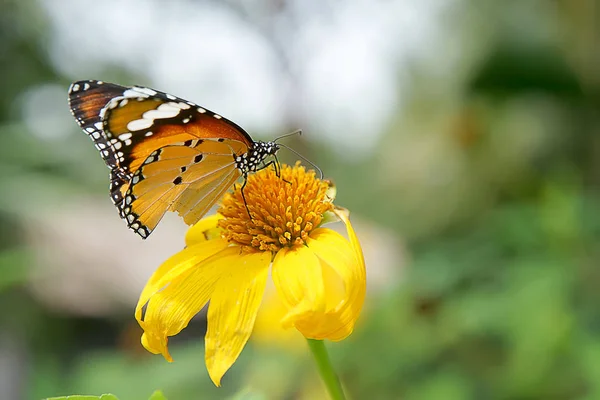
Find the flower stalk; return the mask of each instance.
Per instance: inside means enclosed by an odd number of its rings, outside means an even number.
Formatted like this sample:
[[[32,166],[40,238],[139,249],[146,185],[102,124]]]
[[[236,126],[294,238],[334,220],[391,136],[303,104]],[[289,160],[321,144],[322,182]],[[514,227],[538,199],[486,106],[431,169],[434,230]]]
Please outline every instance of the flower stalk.
[[[331,399],[334,400],[344,400],[346,399],[339,379],[332,365],[325,346],[324,342],[321,340],[307,339],[309,347],[317,365],[319,373],[325,385]]]

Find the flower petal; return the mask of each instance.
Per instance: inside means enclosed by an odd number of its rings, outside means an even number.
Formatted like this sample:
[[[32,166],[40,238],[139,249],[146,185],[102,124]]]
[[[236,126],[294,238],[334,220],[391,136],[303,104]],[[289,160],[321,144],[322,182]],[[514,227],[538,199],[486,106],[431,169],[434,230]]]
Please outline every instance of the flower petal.
[[[336,207],[334,210],[335,214],[343,221],[346,227],[348,236],[353,249],[358,260],[362,267],[359,272],[360,274],[364,275],[366,283],[366,273],[365,266],[364,257],[360,243],[353,229],[349,219],[349,212],[347,209],[340,207]]]
[[[220,386],[221,378],[238,357],[249,338],[252,331],[265,288],[270,263],[272,256],[270,252],[264,252],[248,254],[239,254],[239,247],[233,247],[237,252],[237,257],[229,259],[225,268],[227,272],[222,275],[211,297],[208,312],[208,326],[206,337],[205,359],[209,375],[216,386]]]
[[[186,232],[185,239],[186,246],[190,246],[209,240],[220,238],[221,229],[217,227],[218,221],[224,218],[221,214],[216,214],[204,218],[194,225]]]
[[[166,286],[174,279],[181,275],[185,275],[191,269],[196,267],[199,263],[224,249],[227,245],[226,240],[215,240],[211,241],[206,241],[194,246],[189,247],[174,255],[166,261],[155,271],[146,284],[141,294],[136,307],[135,316],[143,329],[142,309],[151,297]]]
[[[321,314],[325,311],[326,305],[325,289],[323,279],[323,274],[319,260],[309,248],[302,246],[295,248],[284,248],[278,252],[273,262],[273,280],[279,294],[289,310],[281,322],[285,327],[295,326],[297,320],[309,318],[313,314]]]
[[[228,247],[208,258],[203,258],[196,262],[183,273],[171,279],[163,289],[153,294],[147,303],[145,315],[141,319],[141,308],[139,312],[140,318],[137,319],[145,332],[141,343],[150,351],[154,353],[161,353],[168,361],[172,361],[167,345],[169,336],[177,335],[204,306],[211,296],[218,281],[229,266],[239,258],[239,248]],[[182,261],[188,258],[194,259],[193,250],[197,250],[202,244],[188,248],[177,254],[166,262],[171,262],[174,258]]]
[[[335,232],[324,229],[315,231],[308,246],[313,249],[319,258],[330,267],[342,278],[346,291],[346,300],[339,305],[335,312],[328,316],[328,322],[321,333],[325,337],[331,340],[341,340],[351,334],[361,311],[366,293],[366,271],[362,249],[346,213],[336,208],[335,212],[345,224],[350,242]]]
[[[281,324],[281,320],[287,313],[287,308],[276,291],[272,281],[267,280],[265,292],[254,326],[251,338],[252,342],[257,344],[266,348],[274,348],[304,354],[306,344],[303,336],[296,329],[285,329]]]
[[[299,318],[294,325],[304,336],[316,339],[342,340],[352,332],[363,305],[366,291],[366,274],[362,252],[358,240],[346,215],[340,212],[335,213],[345,223],[348,231],[349,241],[336,232],[325,228],[320,228],[312,232],[307,242],[308,248],[315,253],[321,263],[326,291],[327,308],[325,314],[321,316],[316,314],[308,318]]]

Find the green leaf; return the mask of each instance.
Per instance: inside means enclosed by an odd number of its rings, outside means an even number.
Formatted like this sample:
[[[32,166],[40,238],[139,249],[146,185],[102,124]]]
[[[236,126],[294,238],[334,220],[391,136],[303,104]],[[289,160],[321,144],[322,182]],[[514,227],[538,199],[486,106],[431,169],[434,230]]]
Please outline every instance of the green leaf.
[[[157,390],[150,396],[149,400],[167,400],[167,399],[162,392],[163,391]]]
[[[45,400],[117,400],[119,399],[115,396],[111,394],[104,394],[100,396],[86,395],[77,395],[65,396],[48,398]]]
[[[248,388],[246,388],[241,390],[237,393],[228,399],[233,400],[266,400],[266,397],[262,394],[255,392]]]

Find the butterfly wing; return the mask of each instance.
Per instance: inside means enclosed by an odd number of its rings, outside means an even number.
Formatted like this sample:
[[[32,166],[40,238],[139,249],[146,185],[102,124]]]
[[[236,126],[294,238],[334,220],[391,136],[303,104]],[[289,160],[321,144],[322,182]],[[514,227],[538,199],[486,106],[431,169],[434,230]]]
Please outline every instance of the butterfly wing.
[[[111,198],[129,227],[145,238],[154,228],[167,210],[178,211],[187,223],[197,222],[240,175],[235,166],[234,158],[252,148],[253,140],[241,127],[213,112],[177,97],[148,88],[138,87],[126,87],[99,81],[80,81],[72,84],[69,90],[69,105],[77,122],[93,141],[110,170],[110,184]],[[202,155],[202,162],[194,161]],[[182,183],[175,182],[178,175]]]
[[[127,221],[129,227],[143,237],[148,236],[167,211],[177,211],[189,226],[199,221],[210,208],[241,175],[231,157],[233,141],[225,140],[216,141],[209,139],[166,146],[152,153],[138,170],[134,174],[124,196],[124,200],[119,206],[121,217]]]
[[[110,100],[122,95],[124,88],[118,85],[106,84],[101,81],[83,81],[73,83],[69,89],[69,106],[76,120],[79,125],[95,144],[105,162],[110,169],[116,169],[118,165],[116,154],[112,149],[109,136],[105,134],[104,130],[103,123],[100,117],[100,112]]]

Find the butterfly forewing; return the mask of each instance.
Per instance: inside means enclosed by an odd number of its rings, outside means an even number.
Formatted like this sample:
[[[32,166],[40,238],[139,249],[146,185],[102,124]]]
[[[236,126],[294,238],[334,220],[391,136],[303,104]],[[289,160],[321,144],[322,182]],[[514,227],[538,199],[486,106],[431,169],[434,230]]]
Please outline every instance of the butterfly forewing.
[[[78,123],[93,141],[110,170],[110,186],[111,198],[130,228],[144,238],[148,236],[168,210],[177,211],[188,224],[197,222],[241,174],[234,161],[237,156],[247,153],[254,143],[248,134],[236,124],[206,109],[177,97],[148,88],[138,87],[126,87],[99,81],[82,81],[72,84],[69,90],[69,106]]]
[[[109,137],[105,134],[103,125],[100,115],[101,111],[110,100],[121,95],[124,88],[120,86],[104,83],[101,81],[83,81],[73,83],[69,89],[69,106],[78,124],[91,139],[109,168],[114,169],[118,165],[115,152],[111,147],[109,142]]]

